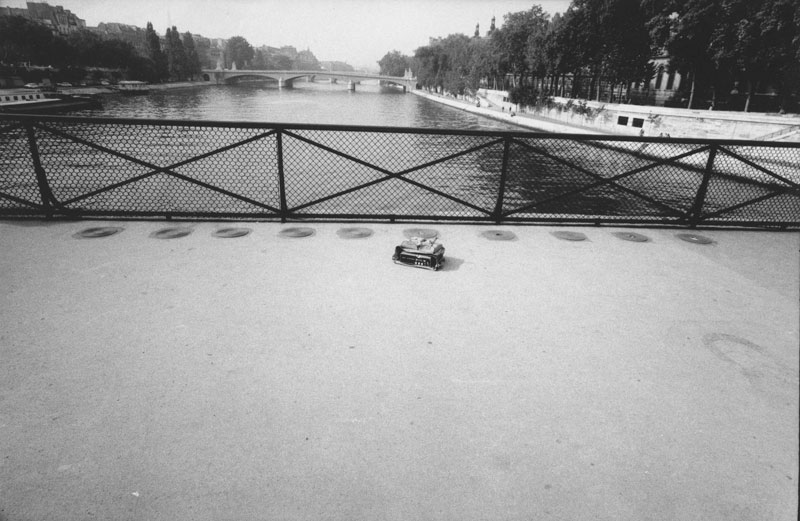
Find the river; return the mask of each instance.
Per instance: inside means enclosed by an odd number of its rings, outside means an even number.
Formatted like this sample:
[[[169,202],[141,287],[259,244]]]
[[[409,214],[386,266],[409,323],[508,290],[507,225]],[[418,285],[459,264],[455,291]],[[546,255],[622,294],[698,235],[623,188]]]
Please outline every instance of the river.
[[[86,111],[81,114],[104,117],[176,119],[207,121],[237,121],[282,123],[327,124],[490,130],[520,130],[517,127],[448,107],[411,94],[404,94],[400,89],[368,83],[357,84],[355,92],[348,91],[346,85],[297,81],[292,89],[281,89],[266,83],[245,83],[234,85],[210,85],[199,87],[152,91],[148,96],[127,97],[116,95],[103,96],[103,110]]]

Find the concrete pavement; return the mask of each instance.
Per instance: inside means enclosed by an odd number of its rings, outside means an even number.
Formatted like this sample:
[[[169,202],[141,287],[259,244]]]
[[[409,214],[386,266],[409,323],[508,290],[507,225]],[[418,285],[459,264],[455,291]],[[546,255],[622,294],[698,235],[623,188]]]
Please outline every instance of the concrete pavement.
[[[677,238],[686,230],[434,224],[235,223],[253,229],[245,238],[214,238],[220,223],[182,223],[194,231],[182,239],[153,239],[150,234],[175,222],[3,222],[0,230],[0,520],[146,519],[439,520],[796,520],[798,463],[798,331],[800,234],[709,230],[695,232],[714,241],[706,246]],[[446,269],[437,273],[394,265],[389,258],[406,228],[435,228],[446,249]],[[122,232],[106,238],[76,239],[75,232],[103,224],[122,227]],[[345,240],[336,233],[351,225],[372,229],[371,237]],[[316,230],[309,238],[286,238],[279,232],[299,225]],[[516,241],[493,241],[480,234],[490,229],[512,231]],[[588,241],[565,241],[551,233],[562,229],[585,234]],[[647,235],[649,242],[623,241],[615,231]]]

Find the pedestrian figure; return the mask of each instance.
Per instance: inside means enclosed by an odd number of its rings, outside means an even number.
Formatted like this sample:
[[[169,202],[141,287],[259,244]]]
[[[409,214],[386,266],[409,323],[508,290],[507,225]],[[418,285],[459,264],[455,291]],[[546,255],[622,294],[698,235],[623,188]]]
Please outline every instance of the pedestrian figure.
[[[642,154],[649,144],[647,143],[642,143],[636,152],[637,156],[638,155]],[[641,129],[639,133],[639,137],[643,137],[645,133],[643,129]]]

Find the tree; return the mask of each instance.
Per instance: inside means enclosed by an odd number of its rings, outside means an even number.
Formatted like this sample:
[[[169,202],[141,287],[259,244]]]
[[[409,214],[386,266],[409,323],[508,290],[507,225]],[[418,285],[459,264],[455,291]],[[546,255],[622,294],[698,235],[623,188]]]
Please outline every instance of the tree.
[[[782,94],[782,106],[787,104],[791,90],[797,86],[798,63],[794,58],[796,51],[794,47],[798,33],[797,26],[794,22],[795,13],[800,9],[797,4],[783,0],[767,0],[755,3],[743,0],[721,0],[720,21],[713,34],[711,41],[714,59],[740,79],[746,90],[745,112],[750,111],[754,93],[758,85],[770,83],[776,86]]]
[[[447,65],[447,58],[444,54],[440,39],[431,38],[428,45],[416,49],[414,59],[414,65],[415,71],[419,84],[428,89],[437,91],[441,89],[443,84],[443,71]]]
[[[274,70],[288,70],[292,69],[292,62],[291,58],[285,55],[281,54],[271,55],[266,56],[266,65],[265,69]]]
[[[71,65],[83,67],[98,65],[97,61],[102,48],[102,38],[96,33],[86,30],[79,30],[68,35],[66,40],[71,52]]]
[[[572,70],[570,65],[566,48],[558,41],[564,24],[564,17],[560,14],[556,14],[550,22],[547,33],[544,40],[543,58],[545,63],[547,72],[550,77],[550,84],[549,93],[555,95],[559,95],[559,86],[563,92],[564,81],[561,79]]]
[[[48,28],[23,17],[15,16],[0,16],[0,61],[11,64],[27,62],[32,64],[60,66],[69,63],[69,53],[65,52],[66,42],[61,38],[54,36]]]
[[[470,94],[474,92],[476,86],[470,84],[469,80],[472,63],[471,50],[471,45],[472,39],[463,34],[453,34],[442,40],[443,54],[448,57],[446,65],[441,72],[443,72],[443,86],[446,91],[459,95]]]
[[[800,3],[793,0],[774,0],[764,5],[759,15],[760,20],[761,38],[766,52],[764,56],[770,79],[774,82],[781,97],[780,108],[783,112],[789,110],[791,96],[800,86]]]
[[[300,51],[294,61],[293,68],[296,70],[320,70],[319,62],[313,53],[309,50]]]
[[[410,65],[410,58],[396,50],[394,50],[387,53],[377,62],[380,68],[380,75],[396,76],[398,77],[404,75],[406,70]]]
[[[248,42],[246,39],[240,36],[235,36],[230,38],[227,44],[227,60],[232,68],[235,64],[238,69],[245,69],[254,57],[254,49]]]
[[[199,56],[196,47],[193,36],[190,32],[186,32],[183,36],[183,45],[185,52],[185,72],[188,78],[192,80],[201,73],[202,69]]]
[[[255,49],[255,57],[253,63],[253,68],[256,70],[263,70],[267,69],[267,59],[265,53],[260,49]]]
[[[528,42],[531,35],[544,33],[547,27],[549,15],[542,10],[541,6],[535,4],[530,10],[505,14],[503,26],[492,33],[492,38],[497,40],[499,50],[501,54],[500,58],[504,71],[512,74],[512,79],[515,83],[518,76],[522,82],[531,69],[528,57],[529,53],[529,47]]]
[[[167,29],[165,39],[165,52],[167,60],[169,76],[170,80],[175,81],[179,81],[184,80],[187,76],[185,72],[186,66],[186,55],[181,38],[175,26]]]
[[[712,57],[712,48],[711,39],[718,25],[719,7],[719,0],[687,0],[683,1],[668,1],[662,7],[661,12],[648,22],[651,36],[654,46],[664,48],[668,54],[670,68],[690,78],[691,84],[688,108],[693,108],[696,91],[699,83],[713,83],[717,76],[718,65],[720,61],[718,56],[716,62]]]
[[[605,12],[605,17],[602,21],[602,55],[601,64],[602,75],[610,84],[609,100],[613,97],[614,86],[629,85],[634,82],[643,80],[647,74],[647,68],[650,57],[650,41],[643,12],[640,8],[640,0],[611,0]]]
[[[151,23],[147,22],[145,33],[147,56],[153,63],[152,75],[148,80],[153,82],[162,81],[169,77],[169,72],[166,57],[162,51],[160,40]]]

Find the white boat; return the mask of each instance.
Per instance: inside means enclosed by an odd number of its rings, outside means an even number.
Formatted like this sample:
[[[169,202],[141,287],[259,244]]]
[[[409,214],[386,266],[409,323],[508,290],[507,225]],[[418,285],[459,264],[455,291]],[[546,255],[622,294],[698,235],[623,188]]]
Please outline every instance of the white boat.
[[[98,99],[91,96],[80,96],[61,94],[47,94],[37,91],[13,89],[9,90],[0,90],[0,113],[56,113],[77,110],[102,108]]]

